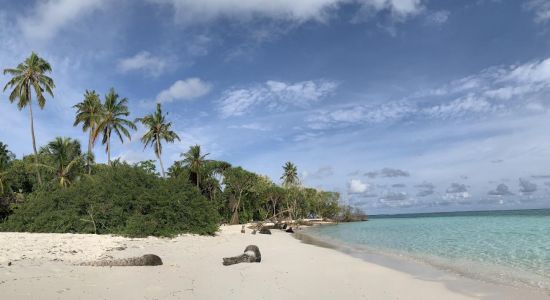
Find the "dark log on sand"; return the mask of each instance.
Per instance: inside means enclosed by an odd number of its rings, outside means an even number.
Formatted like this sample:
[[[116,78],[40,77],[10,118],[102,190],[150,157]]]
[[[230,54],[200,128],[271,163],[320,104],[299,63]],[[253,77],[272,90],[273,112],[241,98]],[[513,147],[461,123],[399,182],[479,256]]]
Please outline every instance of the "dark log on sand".
[[[152,254],[148,254],[138,257],[126,258],[120,259],[102,260],[90,262],[81,263],[80,266],[155,266],[162,265],[163,263],[160,257],[156,255]]]
[[[238,256],[223,258],[223,266],[227,266],[240,263],[248,263],[261,262],[261,254],[258,247],[255,245],[250,245],[245,248],[245,249],[243,254]]]

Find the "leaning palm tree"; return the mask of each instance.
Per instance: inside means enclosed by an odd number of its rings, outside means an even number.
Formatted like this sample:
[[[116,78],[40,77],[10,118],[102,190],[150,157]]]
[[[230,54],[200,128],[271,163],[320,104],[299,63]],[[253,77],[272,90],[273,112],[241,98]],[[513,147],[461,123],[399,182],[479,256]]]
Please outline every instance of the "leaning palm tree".
[[[78,124],[82,123],[82,129],[89,132],[88,145],[88,149],[86,159],[87,168],[89,175],[91,172],[92,163],[93,157],[93,151],[92,151],[94,139],[93,140],[93,135],[101,120],[103,109],[101,102],[100,97],[95,91],[90,91],[86,90],[83,101],[73,106],[77,110],[73,126],[77,126]]]
[[[128,129],[136,130],[136,125],[132,122],[124,118],[130,115],[127,104],[128,102],[127,98],[119,98],[119,96],[112,87],[105,97],[105,102],[103,106],[103,110],[102,117],[92,137],[92,144],[101,133],[103,136],[102,143],[106,146],[106,150],[108,158],[108,164],[111,165],[111,145],[110,140],[113,132],[119,137],[121,142],[124,143],[123,136],[126,136],[130,141],[131,137]]]
[[[185,166],[189,168],[191,172],[193,172],[195,176],[196,180],[195,180],[197,188],[199,188],[200,182],[200,173],[203,166],[206,161],[208,161],[204,159],[209,155],[209,153],[201,154],[201,149],[200,145],[195,145],[190,147],[189,151],[179,155],[184,158],[183,163],[184,161]]]
[[[297,171],[297,167],[291,162],[286,162],[286,163],[283,167],[284,172],[281,178],[283,182],[283,186],[288,187],[299,185],[299,180]]]
[[[53,79],[45,75],[45,73],[51,72],[52,68],[48,62],[37,55],[36,53],[32,52],[33,53],[15,68],[4,69],[3,73],[13,76],[4,87],[4,92],[8,87],[13,88],[9,96],[9,100],[13,103],[17,100],[17,107],[21,110],[28,106],[30,115],[30,123],[35,163],[38,163],[38,154],[34,129],[34,124],[32,106],[32,91],[34,91],[39,107],[42,109],[45,105],[46,100],[44,96],[44,91],[53,97],[53,90],[55,86]],[[37,178],[40,185],[42,181],[40,173],[37,169]]]
[[[144,148],[150,145],[154,147],[154,150],[160,165],[162,177],[165,177],[164,166],[161,158],[162,150],[162,146],[161,141],[163,140],[167,142],[172,143],[176,140],[180,141],[180,137],[173,131],[171,130],[172,122],[166,122],[165,117],[162,113],[161,104],[157,103],[156,113],[151,114],[144,116],[146,117],[136,119],[136,122],[140,122],[147,127],[148,131],[142,136],[141,140],[144,144]]]

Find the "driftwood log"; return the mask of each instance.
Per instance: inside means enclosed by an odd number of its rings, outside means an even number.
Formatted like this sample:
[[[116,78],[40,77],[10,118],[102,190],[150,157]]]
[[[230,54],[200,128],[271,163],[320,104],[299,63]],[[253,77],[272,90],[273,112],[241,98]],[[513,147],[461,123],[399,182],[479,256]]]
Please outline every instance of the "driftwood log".
[[[82,266],[153,266],[164,265],[160,257],[156,255],[152,254],[148,254],[138,257],[127,258],[106,260],[102,260],[87,262],[80,264]]]
[[[227,266],[240,263],[248,263],[261,262],[261,254],[258,247],[255,245],[250,245],[245,248],[245,249],[243,254],[238,256],[223,258],[223,266]]]

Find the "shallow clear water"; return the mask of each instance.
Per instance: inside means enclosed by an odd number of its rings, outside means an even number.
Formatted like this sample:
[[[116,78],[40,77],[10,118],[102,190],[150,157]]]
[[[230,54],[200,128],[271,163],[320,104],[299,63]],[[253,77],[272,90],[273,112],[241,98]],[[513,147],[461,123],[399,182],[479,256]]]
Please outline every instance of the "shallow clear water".
[[[452,270],[465,275],[493,281],[535,286],[546,290],[550,289],[550,210],[531,210],[527,211],[479,212],[404,215],[397,217],[373,217],[367,222],[351,223],[311,228],[310,234],[349,244],[359,246],[363,249],[383,254],[405,256],[416,260],[420,260],[442,268]]]

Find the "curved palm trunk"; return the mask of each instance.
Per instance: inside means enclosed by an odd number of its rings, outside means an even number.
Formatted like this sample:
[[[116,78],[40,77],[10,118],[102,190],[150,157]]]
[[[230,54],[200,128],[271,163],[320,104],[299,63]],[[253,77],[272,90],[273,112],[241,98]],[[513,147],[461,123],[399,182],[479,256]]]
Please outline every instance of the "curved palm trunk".
[[[38,154],[36,144],[36,142],[34,128],[33,114],[32,107],[32,102],[29,98],[30,123],[32,139],[33,149],[34,152],[35,164],[39,165]],[[40,186],[42,183],[40,172],[37,167],[37,179]]]
[[[109,166],[113,166],[111,165],[110,146],[110,131],[111,130],[107,131],[107,148],[108,164]]]
[[[91,174],[91,168],[92,152],[92,148],[93,132],[96,130],[93,128],[94,127],[90,128],[89,138],[88,145],[88,156],[87,161],[88,159],[88,174]]]
[[[200,192],[200,173],[198,169],[197,170],[196,175],[197,179],[196,177],[197,181],[195,182],[197,183],[197,187],[199,190]]]
[[[160,142],[159,138],[157,138],[156,143],[157,151],[155,151],[156,153],[157,158],[158,158],[161,169],[161,174],[163,178],[165,177],[165,173],[163,163],[161,158],[160,147]]]

